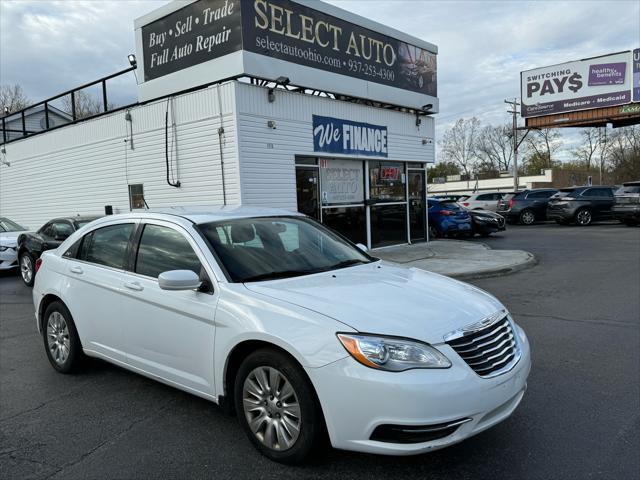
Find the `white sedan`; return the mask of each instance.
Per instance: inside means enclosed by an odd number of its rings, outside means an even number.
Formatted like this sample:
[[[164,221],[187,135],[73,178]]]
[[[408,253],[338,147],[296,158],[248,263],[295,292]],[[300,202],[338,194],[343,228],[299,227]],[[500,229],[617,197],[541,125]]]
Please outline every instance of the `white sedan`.
[[[17,240],[21,233],[25,233],[28,229],[4,217],[0,217],[0,271],[12,269],[18,267],[17,250]]]
[[[33,295],[38,326],[51,365],[62,374],[72,371],[85,355],[97,357],[234,409],[251,442],[268,458],[294,464],[321,450],[327,438],[335,448],[383,454],[404,455],[425,452],[459,442],[504,420],[515,410],[523,397],[530,368],[530,350],[526,335],[496,298],[470,285],[428,272],[381,262],[318,223],[302,215],[275,209],[226,208],[174,209],[160,213],[148,212],[110,216],[94,221],[73,234],[57,250],[45,252],[39,260]]]

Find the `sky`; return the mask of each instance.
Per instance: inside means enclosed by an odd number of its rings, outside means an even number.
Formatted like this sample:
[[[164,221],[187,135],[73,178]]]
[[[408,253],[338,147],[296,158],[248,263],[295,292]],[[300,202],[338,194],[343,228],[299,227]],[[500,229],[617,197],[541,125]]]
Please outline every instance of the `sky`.
[[[514,1],[328,0],[332,4],[438,45],[438,93],[441,111],[436,117],[436,134],[437,138],[459,118],[477,117],[484,125],[511,122],[504,99],[519,97],[519,71],[640,47],[640,0],[560,1]],[[20,84],[32,101],[38,101],[128,67],[126,55],[134,51],[133,20],[168,2],[164,0],[102,0],[94,1],[62,0],[58,1],[0,0],[0,84]],[[128,103],[135,85],[133,77],[108,86],[115,103]],[[568,158],[579,137],[574,131],[565,132],[561,158]]]

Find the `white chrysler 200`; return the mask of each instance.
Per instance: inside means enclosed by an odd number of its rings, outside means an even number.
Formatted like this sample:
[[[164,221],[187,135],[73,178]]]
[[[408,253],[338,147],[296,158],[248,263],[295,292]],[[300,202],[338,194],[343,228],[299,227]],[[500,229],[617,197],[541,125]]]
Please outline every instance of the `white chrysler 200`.
[[[459,442],[507,418],[522,400],[530,367],[530,350],[526,335],[496,298],[470,285],[435,274],[381,262],[318,223],[302,215],[277,210],[227,207],[183,209],[109,216],[93,222],[74,233],[57,250],[45,252],[39,261],[33,294],[37,321],[51,365],[61,373],[72,372],[84,355],[98,357],[212,401],[233,407],[248,437],[261,452],[275,461],[296,463],[321,450],[327,437],[335,448],[383,454],[402,455],[425,452]]]

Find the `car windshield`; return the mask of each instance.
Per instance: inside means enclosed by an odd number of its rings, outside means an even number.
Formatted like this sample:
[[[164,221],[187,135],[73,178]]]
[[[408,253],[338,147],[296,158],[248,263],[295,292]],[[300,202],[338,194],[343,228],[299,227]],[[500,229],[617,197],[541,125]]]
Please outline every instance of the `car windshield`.
[[[10,232],[25,231],[28,229],[6,218],[2,217],[1,219],[0,217],[0,231],[5,232]]]
[[[338,269],[360,264],[369,263],[376,260],[315,221],[302,217],[258,217],[220,221],[197,225],[198,229],[209,242],[220,261],[234,282],[248,282],[269,280],[303,275]]]

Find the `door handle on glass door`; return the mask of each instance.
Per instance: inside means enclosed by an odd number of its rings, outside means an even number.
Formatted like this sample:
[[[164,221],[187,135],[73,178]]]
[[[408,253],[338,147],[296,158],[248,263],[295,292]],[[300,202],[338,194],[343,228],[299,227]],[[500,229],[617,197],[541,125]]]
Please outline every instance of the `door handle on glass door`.
[[[136,282],[127,282],[123,285],[127,288],[131,290],[137,291],[141,291],[143,290],[143,286],[140,283]]]
[[[74,266],[70,268],[70,272],[77,274],[81,274],[83,273],[83,269],[79,266]]]

